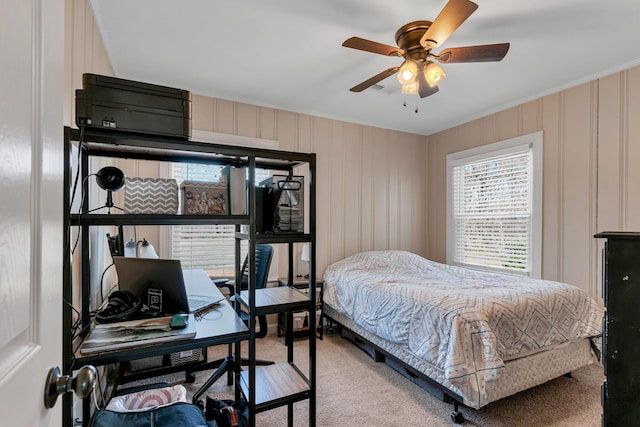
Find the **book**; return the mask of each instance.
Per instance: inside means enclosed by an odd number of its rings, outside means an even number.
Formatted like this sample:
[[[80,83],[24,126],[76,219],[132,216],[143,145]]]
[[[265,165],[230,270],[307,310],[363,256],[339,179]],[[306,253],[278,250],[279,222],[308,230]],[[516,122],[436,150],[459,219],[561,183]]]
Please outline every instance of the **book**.
[[[231,215],[245,215],[247,212],[247,192],[246,167],[235,167],[228,165],[221,170],[221,177],[227,184],[228,200]]]
[[[154,343],[190,339],[196,336],[196,329],[194,315],[189,315],[186,327],[179,329],[174,329],[170,327],[172,316],[113,323],[96,325],[80,347],[80,353],[87,354],[146,345]]]

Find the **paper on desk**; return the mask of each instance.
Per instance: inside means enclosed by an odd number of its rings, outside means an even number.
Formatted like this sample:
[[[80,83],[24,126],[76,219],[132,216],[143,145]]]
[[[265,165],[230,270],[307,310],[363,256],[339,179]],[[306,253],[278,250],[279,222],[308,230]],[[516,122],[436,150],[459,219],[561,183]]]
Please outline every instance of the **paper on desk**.
[[[196,334],[195,322],[191,315],[186,327],[181,329],[171,329],[170,326],[171,315],[170,317],[157,318],[97,325],[83,343],[80,348],[80,352],[84,354],[125,348],[129,348],[141,345],[146,345],[154,343],[193,338]]]

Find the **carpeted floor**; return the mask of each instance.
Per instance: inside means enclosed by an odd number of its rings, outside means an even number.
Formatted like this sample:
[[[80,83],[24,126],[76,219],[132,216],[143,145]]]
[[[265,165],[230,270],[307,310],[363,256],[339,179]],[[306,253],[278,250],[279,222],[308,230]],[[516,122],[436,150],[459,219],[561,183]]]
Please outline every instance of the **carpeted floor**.
[[[449,415],[454,407],[437,399],[384,364],[375,362],[354,345],[338,336],[325,334],[324,340],[317,340],[317,425],[322,427],[353,426],[407,427],[416,426],[426,427],[452,426]],[[604,378],[601,366],[591,365],[573,372],[572,378],[562,377],[542,385],[490,404],[478,411],[464,407],[461,409],[466,420],[463,426],[503,427],[547,426],[562,427],[592,427],[601,426],[600,386]],[[258,358],[281,361],[286,360],[286,349],[281,338],[271,336],[257,341]],[[262,427],[287,426],[286,406],[258,414],[255,425]],[[209,389],[208,395],[217,398],[233,398],[233,389],[227,387],[225,376]],[[295,341],[295,363],[307,371],[308,346],[306,340]],[[294,404],[294,426],[308,426],[308,401]],[[190,396],[207,377],[207,372],[199,372],[195,384],[185,384]],[[225,354],[226,346],[209,349],[210,360]],[[164,378],[171,383],[184,383],[184,374],[175,374]]]

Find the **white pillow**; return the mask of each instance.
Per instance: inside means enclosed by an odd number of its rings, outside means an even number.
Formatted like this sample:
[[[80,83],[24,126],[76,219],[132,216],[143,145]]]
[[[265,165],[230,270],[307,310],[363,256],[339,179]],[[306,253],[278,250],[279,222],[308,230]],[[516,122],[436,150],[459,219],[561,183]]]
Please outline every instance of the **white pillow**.
[[[186,402],[186,390],[184,386],[180,385],[162,388],[145,390],[138,392],[112,398],[105,409],[117,412],[128,412],[146,410],[150,408],[156,408],[166,406],[178,402]]]

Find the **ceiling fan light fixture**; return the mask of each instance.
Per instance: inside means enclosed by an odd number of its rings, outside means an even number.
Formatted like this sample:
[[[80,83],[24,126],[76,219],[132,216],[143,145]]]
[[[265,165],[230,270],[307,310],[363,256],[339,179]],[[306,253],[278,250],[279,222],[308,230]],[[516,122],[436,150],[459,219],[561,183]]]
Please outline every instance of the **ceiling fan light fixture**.
[[[406,59],[400,67],[398,71],[398,81],[404,86],[408,84],[415,83],[418,69],[417,63],[410,59]]]
[[[446,76],[446,74],[442,68],[438,65],[431,61],[427,61],[424,66],[424,73],[425,79],[429,86],[434,87],[438,85]]]
[[[402,87],[402,94],[417,94],[418,92],[418,83],[419,82],[415,81],[413,83],[403,84]]]

